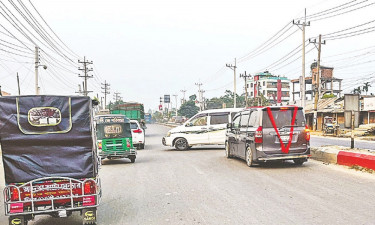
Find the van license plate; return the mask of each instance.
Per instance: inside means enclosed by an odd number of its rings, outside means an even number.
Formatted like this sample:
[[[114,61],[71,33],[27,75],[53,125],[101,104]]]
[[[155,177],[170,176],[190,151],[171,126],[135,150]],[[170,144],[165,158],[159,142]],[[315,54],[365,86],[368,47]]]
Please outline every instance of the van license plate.
[[[288,142],[289,140],[289,136],[280,136],[280,139],[284,142]]]

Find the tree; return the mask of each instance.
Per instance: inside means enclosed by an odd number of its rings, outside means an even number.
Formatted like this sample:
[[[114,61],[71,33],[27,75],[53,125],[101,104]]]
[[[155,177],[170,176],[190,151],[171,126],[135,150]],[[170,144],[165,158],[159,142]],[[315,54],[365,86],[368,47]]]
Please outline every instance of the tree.
[[[356,87],[358,88],[354,88],[354,90],[352,92],[355,94],[361,94],[362,90],[361,87]]]
[[[195,101],[197,97],[194,93],[194,95],[189,96],[189,101]]]
[[[179,114],[188,118],[192,117],[193,116],[199,112],[199,106],[198,108],[195,104],[195,101],[191,98],[189,98],[193,96],[191,96],[188,98],[192,100],[190,100],[181,105],[179,110],[178,111]]]
[[[362,90],[366,92],[366,96],[367,95],[369,88],[370,86],[371,88],[370,82],[365,82],[363,86],[362,85]]]

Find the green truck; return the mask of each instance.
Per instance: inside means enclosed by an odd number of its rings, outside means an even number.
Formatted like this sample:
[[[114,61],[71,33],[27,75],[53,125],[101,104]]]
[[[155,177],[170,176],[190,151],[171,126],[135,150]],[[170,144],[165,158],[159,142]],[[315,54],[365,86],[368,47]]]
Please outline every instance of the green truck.
[[[135,102],[129,102],[125,103],[113,106],[110,110],[110,113],[113,114],[119,114],[124,115],[131,120],[136,120],[140,122],[143,122],[144,120],[144,108],[143,104]]]

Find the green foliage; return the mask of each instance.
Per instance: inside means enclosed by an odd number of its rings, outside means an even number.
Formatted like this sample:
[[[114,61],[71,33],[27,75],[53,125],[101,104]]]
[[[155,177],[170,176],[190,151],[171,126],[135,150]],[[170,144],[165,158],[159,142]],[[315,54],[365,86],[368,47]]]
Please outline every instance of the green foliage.
[[[362,85],[362,90],[366,92],[366,96],[367,95],[369,88],[370,86],[371,88],[370,82],[365,82],[363,86]]]
[[[157,121],[161,121],[163,118],[163,114],[161,112],[157,111],[156,111],[152,114],[152,118],[156,120]]]
[[[190,100],[181,105],[180,109],[178,110],[178,114],[186,117],[189,118],[193,116],[199,112],[199,107],[196,106],[194,100]],[[192,96],[190,96],[189,99],[191,99]]]
[[[322,97],[322,99],[325,99],[337,97],[333,94],[324,94]]]
[[[352,92],[355,94],[361,94],[362,92],[362,91],[361,87],[356,87],[358,88],[354,88],[354,90]]]
[[[194,93],[194,95],[189,96],[189,101],[195,101],[197,97]]]

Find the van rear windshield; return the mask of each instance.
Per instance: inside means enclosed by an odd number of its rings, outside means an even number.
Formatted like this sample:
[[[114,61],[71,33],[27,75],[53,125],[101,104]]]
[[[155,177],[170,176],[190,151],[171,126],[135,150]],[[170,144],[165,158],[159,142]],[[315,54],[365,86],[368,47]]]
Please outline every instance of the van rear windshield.
[[[289,109],[283,110],[271,110],[273,117],[277,127],[280,128],[286,126],[286,127],[291,126],[294,111],[294,107]],[[296,118],[294,122],[295,127],[296,126],[305,126],[305,121],[302,110],[300,108],[297,112]],[[263,111],[263,127],[266,128],[273,128],[273,126],[267,111]]]

